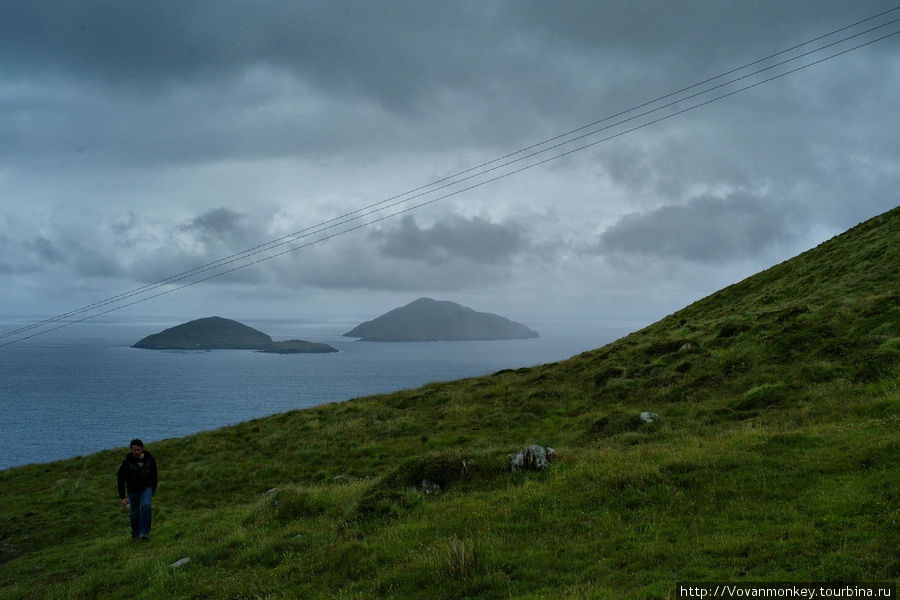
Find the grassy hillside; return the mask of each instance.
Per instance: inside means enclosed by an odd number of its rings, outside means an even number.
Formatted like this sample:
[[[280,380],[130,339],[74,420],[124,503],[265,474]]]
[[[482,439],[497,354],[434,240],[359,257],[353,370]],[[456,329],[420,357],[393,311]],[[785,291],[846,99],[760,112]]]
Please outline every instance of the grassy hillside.
[[[663,598],[672,596],[675,581],[897,581],[900,504],[900,209],[895,209],[795,258],[719,292],[613,344],[558,363],[292,412],[150,446],[160,463],[161,483],[155,502],[153,539],[148,543],[130,543],[127,519],[115,496],[114,472],[126,449],[0,472],[0,599],[45,598]],[[556,461],[544,472],[509,472],[506,455],[533,442],[556,448]],[[637,415],[645,409],[659,414],[658,423],[644,423]],[[425,493],[422,479],[439,484],[440,493]],[[191,561],[179,568],[169,565],[187,556]]]

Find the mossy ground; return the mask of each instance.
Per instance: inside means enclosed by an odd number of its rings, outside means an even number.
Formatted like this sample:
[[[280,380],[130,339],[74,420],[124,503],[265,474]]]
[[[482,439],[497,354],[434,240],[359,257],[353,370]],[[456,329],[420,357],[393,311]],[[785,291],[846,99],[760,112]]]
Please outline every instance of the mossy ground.
[[[900,210],[894,210],[802,255],[700,301],[637,333],[568,361],[282,414],[152,445],[162,470],[150,543],[132,543],[115,494],[114,473],[126,449],[0,472],[0,599],[55,598],[665,598],[673,595],[676,581],[897,581],[900,504]],[[534,442],[556,448],[558,458],[542,473],[509,472],[506,455]],[[659,423],[645,423],[637,417],[645,409],[660,414]],[[424,493],[422,478],[440,484],[440,494]],[[186,556],[191,561],[178,569],[168,566]]]

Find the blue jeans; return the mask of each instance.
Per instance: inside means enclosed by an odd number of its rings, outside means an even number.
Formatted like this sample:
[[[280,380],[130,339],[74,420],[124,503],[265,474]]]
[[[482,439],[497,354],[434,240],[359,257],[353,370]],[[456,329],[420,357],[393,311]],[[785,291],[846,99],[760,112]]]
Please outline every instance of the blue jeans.
[[[152,504],[151,504],[153,489],[148,487],[135,494],[128,494],[130,506],[130,518],[132,535],[132,539],[136,539],[139,537],[148,537],[150,532],[152,517]]]

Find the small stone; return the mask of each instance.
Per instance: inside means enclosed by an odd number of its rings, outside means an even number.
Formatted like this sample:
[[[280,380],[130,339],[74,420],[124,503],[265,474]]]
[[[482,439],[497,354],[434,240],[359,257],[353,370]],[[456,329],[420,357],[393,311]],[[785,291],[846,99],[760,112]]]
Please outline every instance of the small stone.
[[[440,493],[441,489],[440,485],[434,482],[424,479],[421,484],[421,488],[424,494],[429,495],[435,495]]]
[[[640,413],[640,419],[647,423],[651,423],[659,421],[659,415],[653,412],[644,411]]]
[[[179,568],[185,565],[191,561],[190,557],[185,557],[180,559],[169,565],[172,568]]]
[[[264,493],[269,495],[274,493],[277,492],[278,488],[271,488]]]

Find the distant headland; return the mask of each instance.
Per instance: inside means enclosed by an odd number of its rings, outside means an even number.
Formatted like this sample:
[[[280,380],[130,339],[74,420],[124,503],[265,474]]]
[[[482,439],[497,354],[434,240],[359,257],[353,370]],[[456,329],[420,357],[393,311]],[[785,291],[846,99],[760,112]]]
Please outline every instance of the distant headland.
[[[291,340],[274,342],[270,336],[260,331],[236,321],[214,316],[187,322],[145,337],[131,347],[137,348],[163,350],[202,350],[225,349],[250,349],[262,352],[283,354],[294,353],[316,353],[337,352],[338,350],[324,343],[315,343],[302,340]]]
[[[495,314],[480,312],[450,301],[439,301],[429,298],[421,298],[405,306],[395,309],[372,320],[363,323],[343,335],[347,337],[355,337],[365,341],[429,341],[498,340],[537,338],[540,334],[526,326]]]

